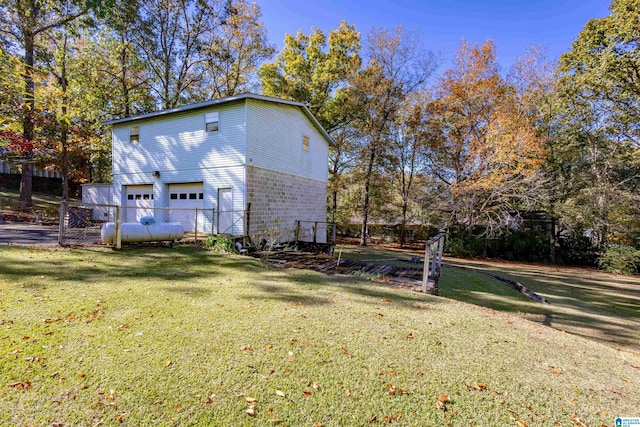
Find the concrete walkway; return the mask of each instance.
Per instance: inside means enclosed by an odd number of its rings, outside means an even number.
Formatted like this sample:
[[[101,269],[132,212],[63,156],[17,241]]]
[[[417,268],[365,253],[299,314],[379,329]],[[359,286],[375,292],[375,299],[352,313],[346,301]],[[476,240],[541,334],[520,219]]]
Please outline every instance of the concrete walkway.
[[[58,245],[58,226],[47,226],[30,223],[8,222],[0,222],[0,245],[23,245],[27,246],[36,245]]]

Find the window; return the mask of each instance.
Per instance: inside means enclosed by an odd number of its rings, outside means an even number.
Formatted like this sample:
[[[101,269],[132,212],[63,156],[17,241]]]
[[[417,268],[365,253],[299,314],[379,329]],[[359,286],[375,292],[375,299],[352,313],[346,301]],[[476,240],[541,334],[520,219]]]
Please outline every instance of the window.
[[[171,193],[170,195],[170,199],[173,200],[177,200],[178,198],[178,194],[176,193]]]
[[[182,200],[186,200],[187,198],[187,194],[185,193],[180,193],[179,197],[181,201]]]
[[[139,126],[132,126],[129,128],[130,138],[130,143],[138,143],[139,141]]]
[[[134,198],[133,194],[128,194],[127,197],[128,200],[134,200]]]
[[[189,193],[189,200],[196,200],[197,198],[197,193]]]
[[[308,152],[309,150],[309,137],[305,135],[304,137],[303,135],[303,151]]]
[[[205,114],[205,127],[207,132],[213,132],[218,131],[219,125],[219,113],[217,112],[212,112],[214,113],[209,113]]]
[[[199,193],[198,195],[198,199],[203,200],[203,193]]]

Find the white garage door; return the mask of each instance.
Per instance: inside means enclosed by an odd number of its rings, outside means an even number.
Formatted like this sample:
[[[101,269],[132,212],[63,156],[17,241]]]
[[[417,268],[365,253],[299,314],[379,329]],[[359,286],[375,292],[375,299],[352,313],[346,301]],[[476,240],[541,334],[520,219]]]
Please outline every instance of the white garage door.
[[[153,197],[153,185],[130,185],[126,187],[126,211],[123,216],[125,222],[139,222],[140,218],[144,216],[153,216]]]
[[[204,230],[204,213],[202,210],[204,207],[203,183],[182,183],[180,184],[173,184],[169,185],[169,222],[181,222],[186,232],[194,232],[196,228],[196,211],[198,215],[197,221],[198,231]]]

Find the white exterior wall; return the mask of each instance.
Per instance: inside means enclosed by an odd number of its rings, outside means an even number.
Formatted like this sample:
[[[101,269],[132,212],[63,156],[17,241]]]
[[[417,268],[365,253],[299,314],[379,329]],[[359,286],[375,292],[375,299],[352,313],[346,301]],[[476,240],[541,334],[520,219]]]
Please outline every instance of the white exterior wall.
[[[112,184],[82,184],[82,202],[85,204],[106,205],[110,205],[113,203],[112,188]],[[109,207],[94,207],[93,210],[92,219],[96,221],[103,221],[112,220],[109,215],[110,211]]]
[[[247,137],[249,142],[246,157],[247,165],[324,182],[328,182],[328,166],[327,162],[329,145],[324,137],[298,107],[255,100],[247,100]],[[304,135],[309,136],[309,151],[303,151],[303,139]]]
[[[235,103],[172,115],[113,125],[113,177],[114,183],[113,204],[126,205],[124,186],[136,184],[152,184],[154,189],[154,204],[156,208],[169,206],[169,184],[202,182],[204,193],[204,209],[217,209],[217,193],[219,188],[231,188],[233,192],[234,209],[241,213],[245,208],[245,169],[244,165],[245,141],[245,113],[244,102]],[[219,111],[219,130],[215,132],[205,132],[205,113]],[[139,126],[139,143],[129,143],[129,130],[132,125]],[[156,221],[168,221],[168,216],[165,210],[156,210],[155,215]],[[234,233],[243,234],[243,221],[239,221],[234,228]],[[213,229],[213,223],[203,224],[205,230]],[[155,171],[159,171],[160,177],[154,176]]]

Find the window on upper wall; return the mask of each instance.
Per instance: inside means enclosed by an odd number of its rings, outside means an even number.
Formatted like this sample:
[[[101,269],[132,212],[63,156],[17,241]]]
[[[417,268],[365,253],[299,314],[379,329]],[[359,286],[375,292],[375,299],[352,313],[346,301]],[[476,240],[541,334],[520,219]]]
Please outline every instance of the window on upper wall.
[[[207,132],[213,132],[218,131],[219,127],[219,113],[217,112],[212,112],[214,113],[209,113],[205,114],[205,128]]]
[[[139,126],[131,126],[129,129],[129,134],[130,143],[138,143],[139,141]]]
[[[303,151],[308,152],[309,150],[309,137],[305,135],[304,137],[303,135],[303,143],[302,148],[303,146]]]

